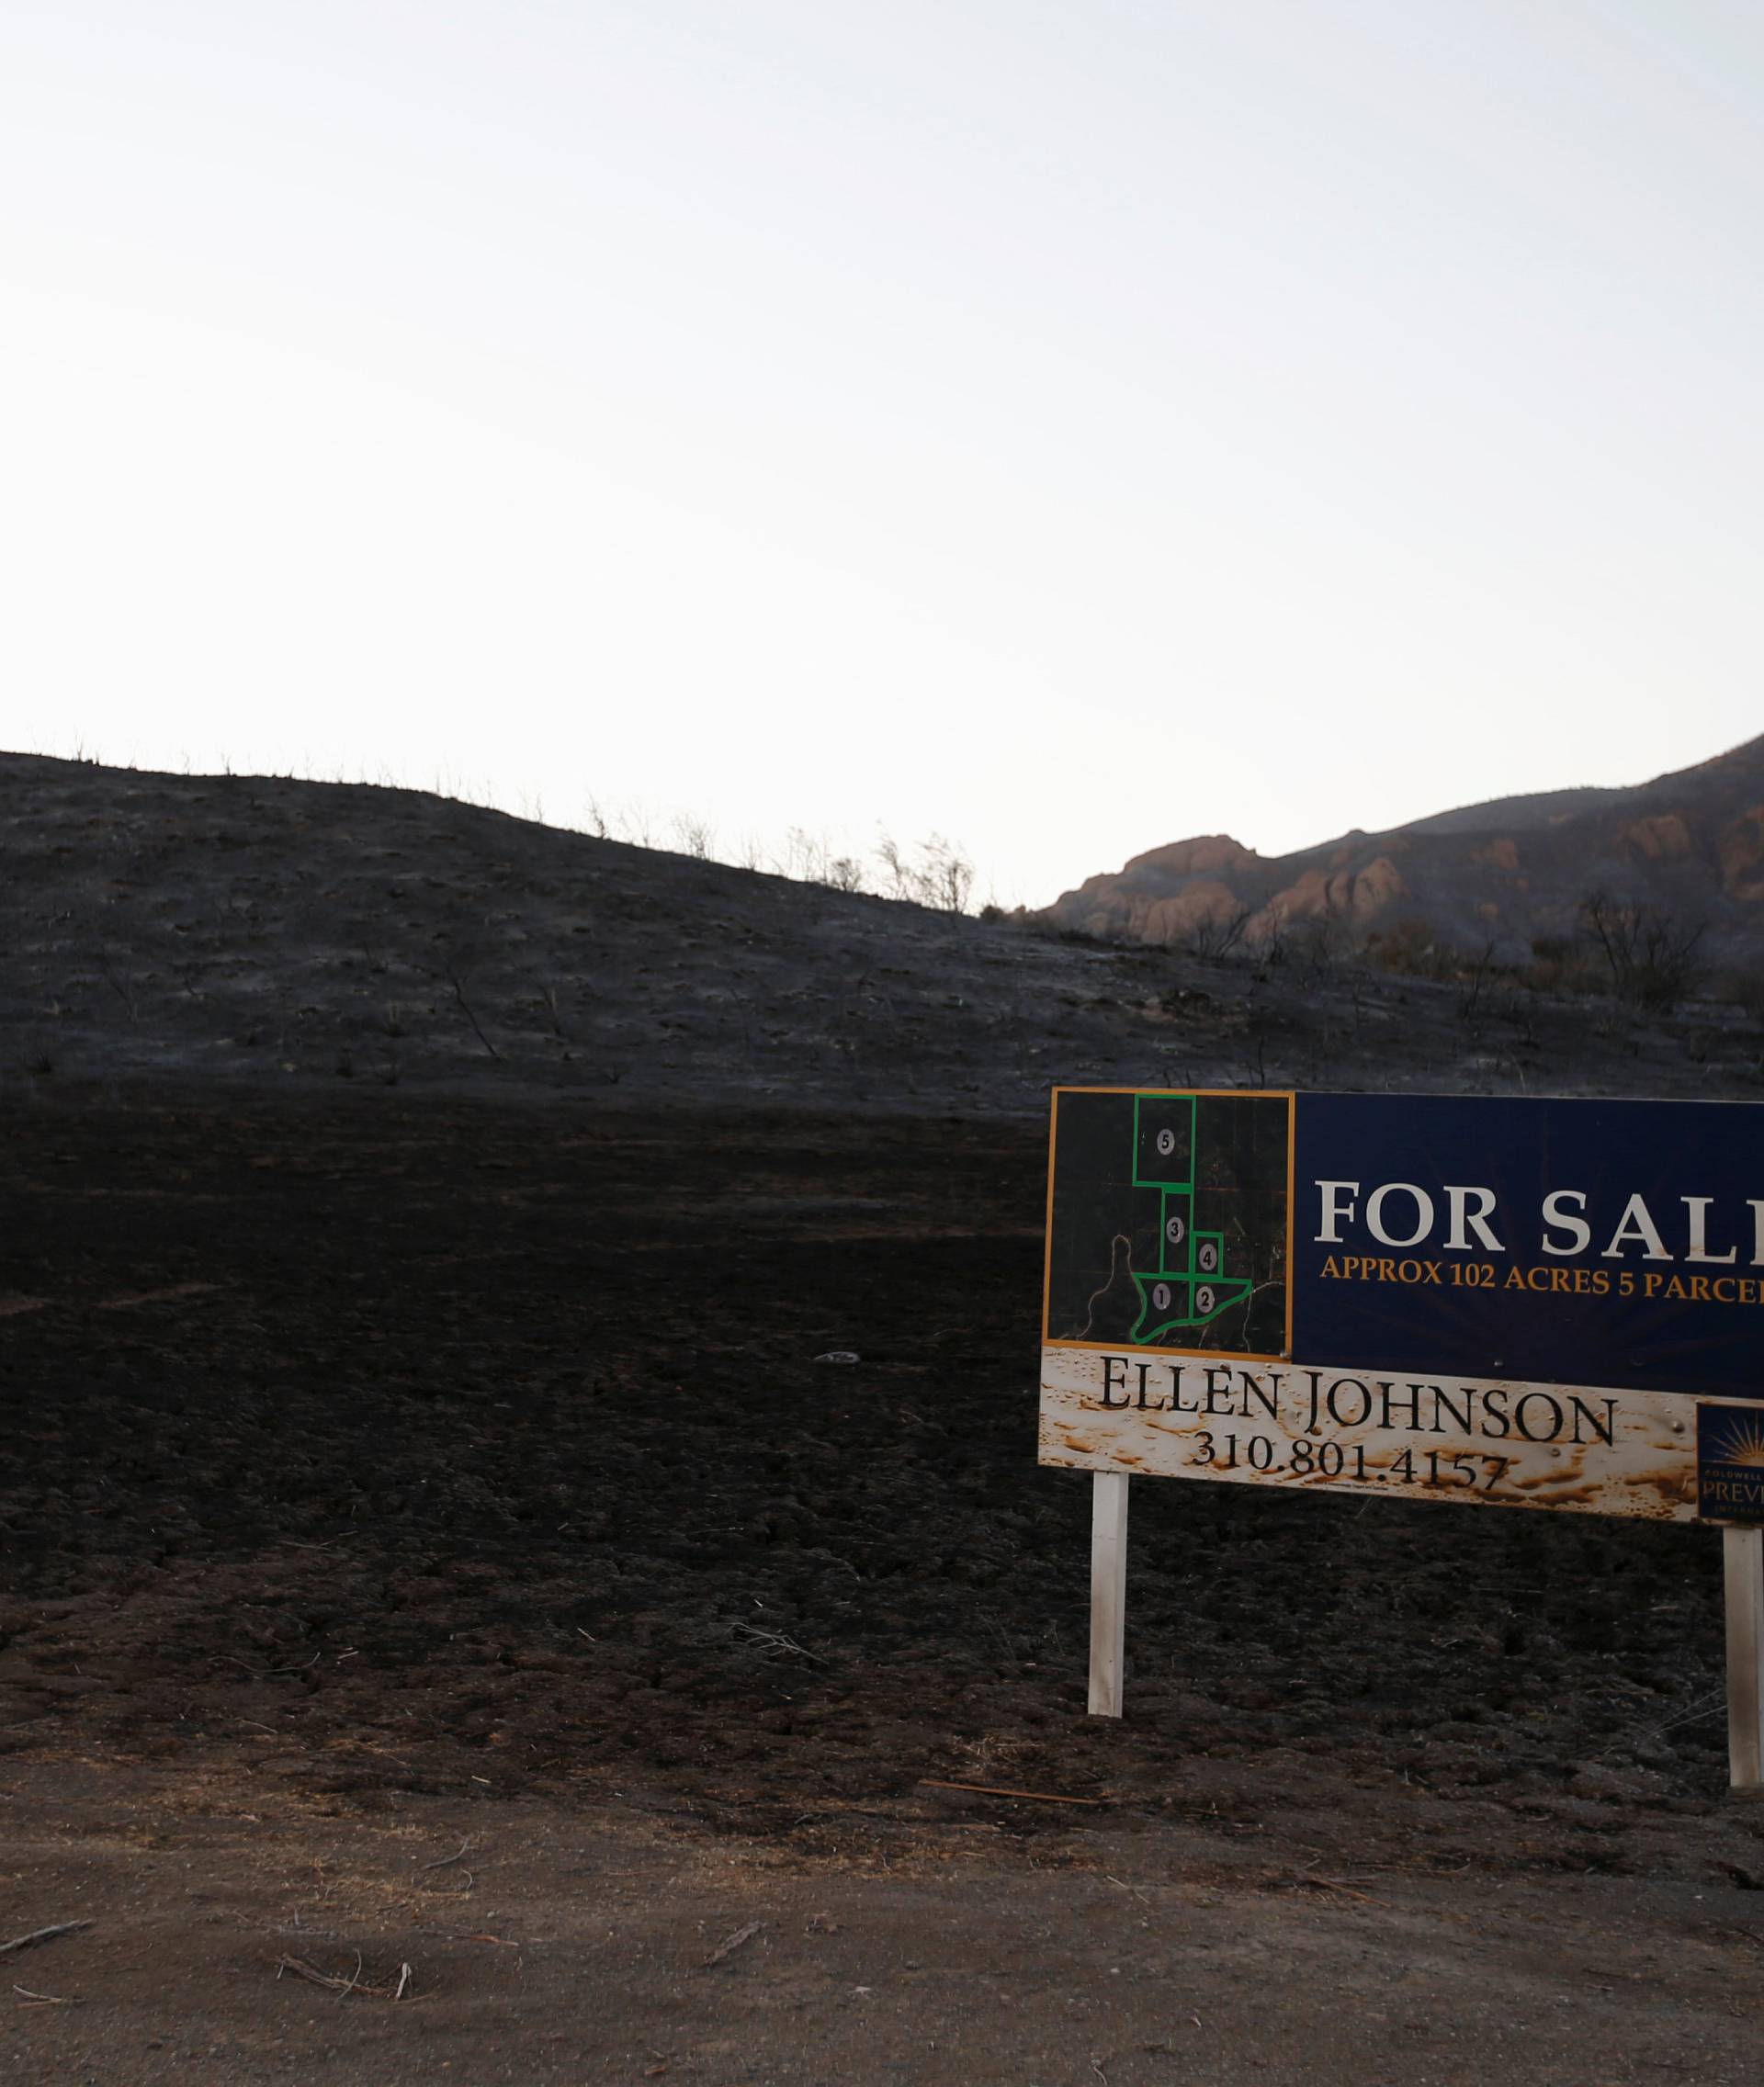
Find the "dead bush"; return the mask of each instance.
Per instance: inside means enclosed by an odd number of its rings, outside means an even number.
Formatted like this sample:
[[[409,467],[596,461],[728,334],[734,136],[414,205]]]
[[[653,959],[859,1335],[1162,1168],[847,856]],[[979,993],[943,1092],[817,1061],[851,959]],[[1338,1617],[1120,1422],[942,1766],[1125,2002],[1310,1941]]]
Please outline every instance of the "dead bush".
[[[1583,939],[1607,966],[1612,992],[1621,999],[1649,1013],[1668,1013],[1696,989],[1704,970],[1701,953],[1707,923],[1689,921],[1650,903],[1620,901],[1601,891],[1591,892],[1582,900],[1578,912]]]

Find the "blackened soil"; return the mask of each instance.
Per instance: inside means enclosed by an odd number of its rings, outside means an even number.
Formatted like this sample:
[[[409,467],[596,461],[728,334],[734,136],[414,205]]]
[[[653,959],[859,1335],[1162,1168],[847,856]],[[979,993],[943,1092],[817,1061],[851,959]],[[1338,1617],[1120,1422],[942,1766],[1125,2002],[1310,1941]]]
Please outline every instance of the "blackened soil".
[[[166,1105],[32,1108],[7,1122],[0,1332],[6,1427],[0,1475],[0,1748],[155,1758],[244,1750],[259,1771],[370,1808],[400,1791],[618,1794],[667,1815],[829,1851],[865,1819],[883,1836],[930,1777],[1107,1799],[1115,1820],[1174,1811],[1250,1835],[1272,1791],[1306,1787],[1318,1841],[1411,1855],[1420,1792],[1429,1861],[1583,1869],[1668,1865],[1720,1808],[1724,1775],[1717,1544],[1697,1530],[1153,1483],[1134,1489],[1128,1720],[1115,1727],[1083,1716],[1089,1482],[1034,1463],[1044,1149],[1039,1133],[990,1123],[367,1101]],[[993,1821],[1033,1853],[1074,1811],[1022,1803]]]

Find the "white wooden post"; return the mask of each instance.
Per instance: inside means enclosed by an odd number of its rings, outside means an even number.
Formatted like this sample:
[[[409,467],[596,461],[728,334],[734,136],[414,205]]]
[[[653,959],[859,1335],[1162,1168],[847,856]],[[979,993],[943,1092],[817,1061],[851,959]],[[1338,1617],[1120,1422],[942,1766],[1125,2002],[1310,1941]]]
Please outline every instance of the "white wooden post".
[[[1096,1472],[1093,1477],[1091,1551],[1091,1597],[1089,1699],[1090,1714],[1120,1718],[1123,1712],[1125,1622],[1129,1477],[1122,1473]]]
[[[1764,1789],[1764,1528],[1727,1528],[1723,1531],[1726,1640],[1730,1786],[1735,1791]],[[1092,1709],[1095,1705],[1094,1658],[1092,1654]]]

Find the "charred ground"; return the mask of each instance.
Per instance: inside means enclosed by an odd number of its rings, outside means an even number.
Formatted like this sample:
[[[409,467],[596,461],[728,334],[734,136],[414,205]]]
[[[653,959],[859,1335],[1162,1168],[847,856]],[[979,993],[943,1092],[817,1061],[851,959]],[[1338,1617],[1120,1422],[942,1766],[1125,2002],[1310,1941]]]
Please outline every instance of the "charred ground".
[[[1690,1530],[1149,1486],[1135,1529],[1133,1720],[1121,1731],[1083,1717],[1085,1486],[1034,1466],[1041,1145],[1035,1134],[949,1122],[544,1111],[429,1103],[168,1107],[160,1100],[118,1109],[40,1109],[14,1121],[8,1170],[33,1219],[13,1248],[6,1333],[4,1745],[30,1750],[70,1732],[144,1759],[221,1745],[293,1758],[334,1792],[644,1786],[708,1818],[781,1831],[807,1846],[935,1777],[1026,1783],[1155,1812],[1179,1799],[1185,1762],[1309,1754],[1364,1789],[1363,1847],[1407,1830],[1391,1802],[1426,1787],[1442,1859],[1621,1868],[1678,1847],[1693,1869],[1717,1859],[1677,1822],[1717,1816],[1724,1767],[1715,1546]]]

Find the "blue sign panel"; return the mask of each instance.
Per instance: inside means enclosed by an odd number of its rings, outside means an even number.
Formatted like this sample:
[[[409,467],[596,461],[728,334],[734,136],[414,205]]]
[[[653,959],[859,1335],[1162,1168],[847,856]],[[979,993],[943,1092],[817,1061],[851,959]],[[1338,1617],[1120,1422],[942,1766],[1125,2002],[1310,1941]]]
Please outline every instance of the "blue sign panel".
[[[1291,1241],[1295,1354],[1316,1362],[1685,1393],[1764,1393],[1764,1108],[1754,1104],[1307,1095],[1295,1097],[1295,1156]]]

